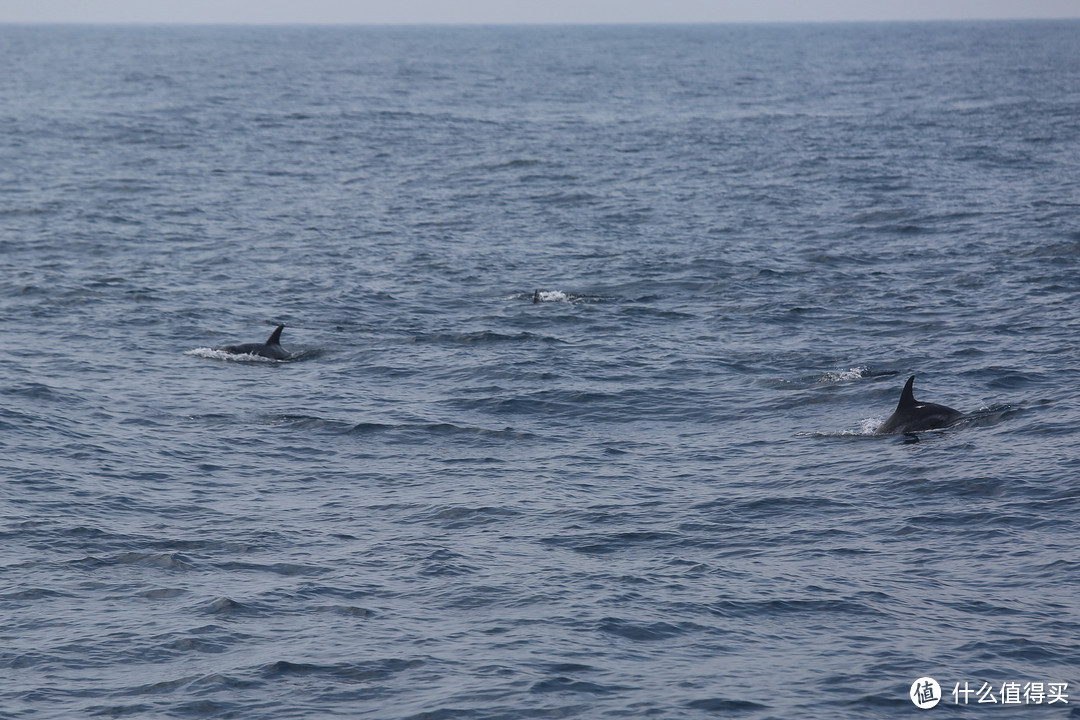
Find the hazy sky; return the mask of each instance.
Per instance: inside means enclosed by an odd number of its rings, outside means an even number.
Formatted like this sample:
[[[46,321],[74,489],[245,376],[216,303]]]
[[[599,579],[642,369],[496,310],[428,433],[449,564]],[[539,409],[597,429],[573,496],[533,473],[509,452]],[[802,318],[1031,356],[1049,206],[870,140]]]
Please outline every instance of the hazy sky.
[[[578,23],[833,21],[1034,18],[1080,18],[1080,0],[0,0],[0,22],[214,23]]]

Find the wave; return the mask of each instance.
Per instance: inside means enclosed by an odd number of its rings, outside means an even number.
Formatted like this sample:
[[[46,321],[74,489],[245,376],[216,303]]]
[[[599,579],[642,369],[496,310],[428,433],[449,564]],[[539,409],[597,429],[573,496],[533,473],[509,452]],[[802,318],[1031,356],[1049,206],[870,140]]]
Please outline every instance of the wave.
[[[188,355],[208,359],[229,362],[275,364],[285,362],[289,360],[280,360],[252,354],[240,354],[232,353],[217,349],[208,347],[201,347],[185,351],[184,355]]]
[[[319,357],[324,353],[320,350],[316,349],[303,349],[291,352],[287,358],[277,359],[247,353],[239,354],[208,347],[199,347],[184,352],[185,355],[226,362],[276,364],[291,363]]]

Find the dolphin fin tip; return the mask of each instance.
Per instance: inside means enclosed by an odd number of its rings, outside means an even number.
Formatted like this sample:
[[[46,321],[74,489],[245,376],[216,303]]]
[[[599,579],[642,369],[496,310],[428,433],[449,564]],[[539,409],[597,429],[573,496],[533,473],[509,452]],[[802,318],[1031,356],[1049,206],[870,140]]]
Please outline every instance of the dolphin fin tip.
[[[915,379],[915,375],[913,375],[908,378],[903,390],[898,404],[898,408],[912,406],[916,404],[913,394],[913,384]]]

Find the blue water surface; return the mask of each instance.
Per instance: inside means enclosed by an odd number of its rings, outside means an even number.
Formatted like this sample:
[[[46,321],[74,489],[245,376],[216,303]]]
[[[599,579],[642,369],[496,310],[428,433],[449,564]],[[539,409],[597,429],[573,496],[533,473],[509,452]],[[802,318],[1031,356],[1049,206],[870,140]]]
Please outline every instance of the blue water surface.
[[[907,718],[918,712],[907,695],[915,678],[935,677],[947,712],[963,718],[1008,712],[1006,684],[1026,685],[1024,718],[1080,716],[1080,432],[1080,22],[853,25],[546,27],[0,27],[0,543],[0,717],[466,718]],[[912,374],[917,396],[970,414],[959,426],[907,436],[875,436]],[[263,340],[282,322],[287,361],[215,354],[214,346]],[[957,691],[990,686],[998,713]],[[1059,685],[1034,708],[1035,683]]]

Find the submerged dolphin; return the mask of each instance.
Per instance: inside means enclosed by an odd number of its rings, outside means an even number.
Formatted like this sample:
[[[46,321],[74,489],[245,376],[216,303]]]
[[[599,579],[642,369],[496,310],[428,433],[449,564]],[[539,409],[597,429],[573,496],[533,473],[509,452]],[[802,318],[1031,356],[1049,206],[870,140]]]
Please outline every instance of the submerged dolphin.
[[[876,434],[910,433],[949,426],[960,420],[965,415],[957,410],[942,405],[915,401],[913,394],[913,383],[916,376],[910,376],[905,385],[895,412],[876,430]]]
[[[246,354],[281,360],[290,357],[290,353],[283,349],[280,343],[280,335],[285,325],[279,324],[265,343],[249,343],[219,347],[217,350],[232,354]]]

